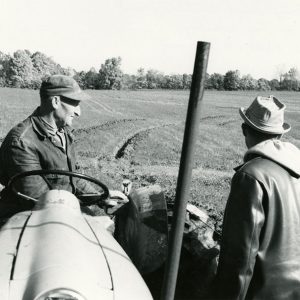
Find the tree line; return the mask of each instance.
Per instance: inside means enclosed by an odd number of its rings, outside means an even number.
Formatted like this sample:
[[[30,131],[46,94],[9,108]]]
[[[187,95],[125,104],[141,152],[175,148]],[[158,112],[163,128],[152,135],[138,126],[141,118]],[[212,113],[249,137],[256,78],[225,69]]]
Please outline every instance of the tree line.
[[[146,70],[143,68],[139,68],[136,74],[125,74],[121,69],[122,57],[107,58],[98,71],[93,67],[88,72],[82,71],[77,71],[71,68],[65,68],[43,53],[38,51],[33,53],[27,50],[18,50],[11,55],[0,52],[0,87],[9,87],[39,89],[43,79],[47,76],[55,74],[60,74],[72,76],[77,80],[80,86],[84,89],[190,89],[192,78],[192,74],[178,74],[166,75],[159,71],[152,69]],[[279,74],[279,79],[268,80],[264,78],[254,79],[250,74],[241,76],[239,70],[230,70],[223,75],[218,73],[207,74],[205,85],[206,89],[235,91],[238,90],[279,90],[300,91],[300,77],[297,69],[294,67],[285,73]]]

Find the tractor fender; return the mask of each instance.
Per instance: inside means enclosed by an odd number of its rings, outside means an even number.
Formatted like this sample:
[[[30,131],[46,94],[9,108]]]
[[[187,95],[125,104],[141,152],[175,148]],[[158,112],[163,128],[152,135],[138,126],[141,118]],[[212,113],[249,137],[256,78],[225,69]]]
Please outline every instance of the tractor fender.
[[[115,230],[114,235],[116,239],[131,259],[141,274],[146,274],[157,270],[165,261],[167,256],[168,240],[168,230],[167,207],[163,191],[159,185],[153,185],[133,190],[129,195],[129,202],[127,203],[116,212],[115,225]]]

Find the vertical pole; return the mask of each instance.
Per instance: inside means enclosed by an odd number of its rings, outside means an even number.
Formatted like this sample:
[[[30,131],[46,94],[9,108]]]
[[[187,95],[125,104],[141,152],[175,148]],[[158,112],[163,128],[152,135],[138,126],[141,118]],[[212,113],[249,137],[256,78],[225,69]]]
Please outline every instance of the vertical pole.
[[[173,215],[173,219],[170,236],[169,248],[161,296],[161,300],[173,300],[175,293],[177,276],[180,258],[186,212],[186,208],[189,196],[194,156],[194,150],[197,137],[200,117],[201,105],[204,91],[204,87],[208,60],[209,55],[210,43],[204,42],[198,42],[196,54],[193,74],[189,100],[185,128],[179,171],[177,183],[175,202]]]

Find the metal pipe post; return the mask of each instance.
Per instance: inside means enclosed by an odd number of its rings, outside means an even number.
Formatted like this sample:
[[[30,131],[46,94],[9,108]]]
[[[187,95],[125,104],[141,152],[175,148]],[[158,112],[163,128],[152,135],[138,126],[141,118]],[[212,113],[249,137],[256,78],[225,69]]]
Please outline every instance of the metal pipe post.
[[[210,47],[210,43],[204,42],[198,42],[196,54],[193,74],[189,100],[185,128],[179,171],[177,183],[175,202],[173,216],[173,220],[171,229],[170,238],[168,257],[165,270],[164,279],[161,296],[161,300],[174,300],[181,250],[186,213],[186,208],[189,196],[191,181],[192,170],[194,161],[194,151],[196,140],[198,136],[198,130],[200,118],[201,105],[204,91],[204,87]]]

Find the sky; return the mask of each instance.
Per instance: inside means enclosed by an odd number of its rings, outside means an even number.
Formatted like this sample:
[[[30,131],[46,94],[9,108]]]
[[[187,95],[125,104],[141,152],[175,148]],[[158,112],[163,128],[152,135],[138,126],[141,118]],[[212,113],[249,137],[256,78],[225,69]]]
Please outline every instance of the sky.
[[[280,73],[286,72],[294,66],[300,71],[300,0],[146,0],[13,0],[0,0],[0,51],[11,54],[20,49],[27,49],[32,52],[41,51],[64,67],[70,67],[78,71],[87,71],[93,66],[97,71],[107,58],[120,56],[122,60],[121,70],[126,73],[135,74],[138,68],[153,69],[169,74],[191,74],[193,70],[197,41],[203,41],[211,43],[208,66],[208,74],[219,73],[224,74],[229,70],[239,70],[242,75],[251,74],[255,79],[264,78],[269,79],[278,78]]]

